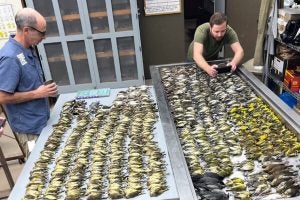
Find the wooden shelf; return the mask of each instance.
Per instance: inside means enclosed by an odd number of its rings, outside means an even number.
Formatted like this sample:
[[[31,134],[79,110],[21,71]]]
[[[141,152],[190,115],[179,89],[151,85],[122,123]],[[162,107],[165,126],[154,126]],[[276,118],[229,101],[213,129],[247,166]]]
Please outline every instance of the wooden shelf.
[[[63,15],[62,18],[63,20],[68,21],[80,20],[80,15],[78,14],[71,14],[67,15]]]
[[[97,59],[98,58],[106,58],[113,57],[113,53],[110,51],[106,52],[96,52]],[[133,50],[122,50],[119,52],[119,56],[135,56],[135,51]]]
[[[135,51],[131,49],[129,50],[122,50],[119,52],[119,56],[135,56]]]
[[[90,18],[96,18],[103,17],[107,17],[107,12],[105,11],[101,11],[99,12],[93,12],[89,13]]]
[[[93,12],[89,13],[90,18],[96,18],[103,17],[107,17],[107,12],[105,11],[101,11],[99,12]],[[78,14],[71,14],[69,15],[64,15],[63,14],[62,19],[68,21],[78,20],[80,19],[80,15]],[[52,22],[56,21],[56,17],[54,16],[46,16],[45,19],[47,22]]]
[[[71,60],[77,60],[75,61],[82,60],[87,60],[87,55],[85,54],[72,54],[74,55],[70,55]],[[65,61],[64,56],[58,56],[54,57],[48,57],[48,62],[63,62]]]
[[[120,10],[115,10],[113,11],[113,15],[118,15],[116,16],[123,15],[129,15],[131,14],[131,10],[129,9],[118,9]],[[64,20],[76,20],[80,19],[80,15],[78,14],[71,14],[67,15],[63,15],[62,18]],[[93,18],[96,17],[105,17],[107,16],[107,12],[105,11],[102,11],[98,12],[93,12],[88,15]]]
[[[53,56],[51,57],[47,57],[49,63],[50,62],[65,62],[65,59],[63,55],[62,56],[58,56],[54,57]]]
[[[115,10],[113,11],[113,15],[118,15],[116,16],[121,15],[130,15],[131,14],[131,10],[129,9],[118,9],[120,10]]]
[[[109,52],[96,52],[96,57],[99,58],[108,58],[113,57],[112,51],[107,51]]]
[[[109,58],[113,57],[113,55],[112,51],[109,51],[105,52],[96,52],[96,57],[99,58]],[[71,60],[77,60],[75,61],[82,60],[87,60],[87,55],[85,54],[74,54],[72,55],[71,56]],[[119,56],[135,56],[135,51],[133,50],[122,50],[119,52]],[[63,62],[65,61],[64,56],[58,56],[54,57],[48,57],[48,62]]]
[[[56,21],[56,17],[54,16],[46,16],[45,19],[47,22],[55,22]]]
[[[80,14],[69,14],[67,15],[63,15],[62,18],[65,21],[69,21],[80,20]],[[129,9],[118,9],[120,10],[115,10],[113,11],[113,15],[119,16],[124,15],[129,15],[131,14],[131,10]],[[98,12],[93,12],[89,13],[89,15],[91,18],[106,17],[107,17],[107,12],[105,11],[100,11]],[[45,17],[46,21],[56,21],[56,20],[55,16],[47,16],[49,17]]]
[[[133,29],[132,26],[129,26],[125,27],[116,27],[116,32],[128,31]]]
[[[70,55],[72,61],[73,60],[77,61],[82,60],[87,60],[87,55],[85,54],[72,54],[74,55]]]

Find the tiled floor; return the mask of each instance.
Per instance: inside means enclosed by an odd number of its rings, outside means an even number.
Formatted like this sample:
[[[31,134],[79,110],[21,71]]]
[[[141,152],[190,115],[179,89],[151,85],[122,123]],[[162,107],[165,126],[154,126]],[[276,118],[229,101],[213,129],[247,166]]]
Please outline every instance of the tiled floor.
[[[22,155],[21,151],[15,139],[14,138],[13,140],[14,136],[8,124],[4,127],[4,134],[7,134],[0,137],[0,145],[4,154],[5,157],[12,157],[20,155]],[[0,167],[0,195],[0,199],[8,199],[6,198],[1,198],[1,197],[6,196],[8,196],[10,191],[10,187],[2,167]],[[12,160],[7,162],[12,176],[14,180],[15,183],[19,175],[23,168],[24,164],[20,164],[18,159]],[[0,116],[3,116],[3,112],[2,114]]]

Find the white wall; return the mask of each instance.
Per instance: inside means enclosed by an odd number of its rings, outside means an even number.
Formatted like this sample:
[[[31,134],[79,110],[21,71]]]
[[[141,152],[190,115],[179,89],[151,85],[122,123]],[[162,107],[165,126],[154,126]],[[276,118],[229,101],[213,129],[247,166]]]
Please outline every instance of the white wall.
[[[22,8],[21,0],[0,0],[0,5],[3,4],[11,4],[13,9],[14,14],[16,14],[16,12]],[[0,48],[2,47],[7,40],[8,39],[1,39],[0,37]]]

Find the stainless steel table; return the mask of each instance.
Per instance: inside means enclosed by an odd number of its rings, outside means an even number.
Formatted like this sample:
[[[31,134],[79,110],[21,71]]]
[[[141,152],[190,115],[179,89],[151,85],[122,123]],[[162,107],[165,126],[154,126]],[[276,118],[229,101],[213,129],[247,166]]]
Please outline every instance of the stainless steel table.
[[[45,143],[53,130],[52,125],[56,123],[59,118],[60,112],[63,105],[66,101],[72,100],[76,98],[76,93],[69,93],[60,95],[51,113],[50,118],[47,125],[43,130],[32,152],[21,173],[9,197],[10,200],[17,200],[21,199],[24,195],[26,190],[26,186],[29,180],[30,172],[33,167],[35,162],[39,157],[40,153],[43,149]],[[167,152],[176,150],[176,148],[169,150],[166,145],[166,139],[163,130],[162,125],[160,120],[156,123],[155,132],[156,133],[154,137],[162,151],[166,153],[167,173],[167,181],[169,188],[166,192],[157,197],[150,197],[148,193],[143,194],[131,199],[137,200],[154,199],[152,200],[171,199],[187,199],[179,197],[178,189],[178,185],[176,185],[173,173],[173,168],[184,165],[181,163],[176,164],[170,163],[169,153]],[[118,92],[125,90],[129,88],[121,88],[119,89],[111,89],[111,93],[109,97],[94,98],[85,100],[89,103],[87,104],[97,101],[104,105],[111,105],[116,96]],[[151,86],[150,91],[155,102],[156,100],[154,90]],[[186,180],[178,180],[183,182]]]
[[[174,175],[178,189],[179,196],[185,199],[192,200],[192,199],[196,200],[197,199],[191,179],[190,174],[187,167],[182,165],[186,165],[185,159],[183,153],[180,142],[175,125],[173,120],[172,115],[167,103],[167,98],[162,83],[162,79],[160,73],[160,69],[166,68],[170,68],[178,66],[188,66],[195,63],[172,63],[174,64],[159,65],[155,65],[151,66],[151,74],[152,80],[155,90],[157,100],[160,112],[162,122],[167,141],[171,162],[173,167]],[[300,116],[293,110],[287,105],[275,94],[250,72],[240,65],[236,73],[254,89],[258,96],[262,97],[271,107],[275,113],[276,113],[284,120],[286,125],[294,131],[300,135]],[[292,199],[298,199],[296,198],[289,198]]]

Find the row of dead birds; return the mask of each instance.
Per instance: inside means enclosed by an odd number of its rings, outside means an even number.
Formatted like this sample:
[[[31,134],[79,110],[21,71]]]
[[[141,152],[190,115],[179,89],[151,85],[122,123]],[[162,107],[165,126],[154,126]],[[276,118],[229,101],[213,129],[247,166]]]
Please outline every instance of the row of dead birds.
[[[31,172],[24,199],[78,199],[85,197],[88,199],[96,199],[109,198],[113,199],[122,198],[131,198],[144,193],[148,190],[150,196],[157,196],[165,192],[168,188],[166,180],[166,168],[165,155],[161,150],[153,135],[154,125],[157,120],[157,108],[150,95],[149,88],[145,86],[139,87],[131,87],[126,91],[120,92],[111,107],[101,105],[98,103],[93,103],[88,110],[85,101],[72,101],[66,102],[63,106],[58,123],[53,126],[53,131],[46,142],[42,151]],[[75,123],[77,125],[71,130],[71,125]],[[126,142],[129,141],[128,147]]]
[[[59,117],[58,123],[53,126],[53,131],[46,142],[43,150],[41,151],[39,159],[36,161],[34,166],[30,173],[29,181],[26,187],[25,194],[23,199],[29,199],[27,200],[36,199],[40,199],[42,195],[42,191],[44,191],[49,179],[49,173],[48,166],[53,163],[54,157],[55,152],[59,149],[62,138],[64,133],[71,127],[72,121],[76,113],[75,109],[81,106],[81,104],[74,101],[70,101],[65,103],[60,114],[60,119]],[[47,199],[51,199],[51,197],[46,196]]]
[[[291,157],[299,155],[300,151],[300,145],[299,136],[294,132],[290,130],[283,124],[275,113],[259,98],[254,98],[256,99],[251,100],[247,105],[243,106],[232,107],[229,111],[232,120],[236,125],[236,131],[238,132],[241,139],[241,144],[245,147],[246,151],[246,156],[251,159],[259,159],[261,155],[264,155],[280,157],[285,157],[283,156]]]
[[[198,184],[197,180],[201,177],[208,173],[214,173],[224,178],[232,175],[234,167],[246,175],[255,169],[255,162],[259,162],[261,158],[270,157],[282,158],[286,156],[295,156],[299,155],[299,139],[295,133],[286,128],[276,115],[252,90],[237,74],[223,74],[219,75],[215,78],[210,78],[204,73],[196,69],[195,65],[190,66],[181,66],[161,68],[160,73],[167,101],[175,123],[185,157],[192,177],[199,177],[194,179],[194,185],[198,194],[201,199],[219,199],[220,195],[223,199],[227,199],[228,195],[221,194],[218,186],[217,191],[208,189],[206,187],[201,189],[202,184]],[[236,199],[250,199],[260,194],[248,190],[247,184],[246,180],[232,176],[228,181],[226,188],[231,191]],[[231,157],[241,155],[244,151],[247,159],[237,163],[232,163]],[[285,198],[293,194],[281,193]],[[244,188],[235,192],[234,188]]]
[[[250,174],[248,182],[249,190],[253,190],[253,193],[257,196],[266,196],[272,192],[272,187],[281,195],[273,196],[273,198],[282,198],[282,196],[293,197],[300,195],[300,182],[298,172],[298,170],[284,161],[280,160],[275,161],[269,161],[263,162],[262,167],[262,171],[255,173]],[[254,199],[259,199],[258,197]]]

